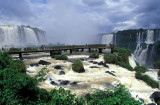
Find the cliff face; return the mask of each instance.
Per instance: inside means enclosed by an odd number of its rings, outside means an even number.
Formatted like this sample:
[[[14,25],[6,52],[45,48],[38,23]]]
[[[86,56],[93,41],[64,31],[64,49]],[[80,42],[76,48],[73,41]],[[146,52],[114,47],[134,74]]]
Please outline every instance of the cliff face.
[[[108,40],[110,39],[111,42],[115,44],[113,45],[120,47],[124,47],[130,49],[133,53],[137,61],[138,62],[142,65],[145,65],[151,67],[153,63],[159,60],[160,60],[160,29],[152,29],[148,30],[144,29],[140,29],[136,30],[130,30],[118,31],[117,33],[113,34],[113,38],[106,37],[109,38],[107,39],[102,38],[102,40]]]
[[[2,26],[1,24],[0,29],[0,47],[7,45],[7,46],[16,47],[21,47],[33,45],[37,45],[41,44],[45,42],[45,32],[37,28],[33,28],[29,26]]]

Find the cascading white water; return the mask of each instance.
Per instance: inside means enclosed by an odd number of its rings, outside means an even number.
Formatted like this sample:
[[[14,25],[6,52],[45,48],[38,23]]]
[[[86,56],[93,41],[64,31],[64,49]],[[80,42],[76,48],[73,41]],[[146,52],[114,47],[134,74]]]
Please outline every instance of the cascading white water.
[[[134,55],[137,61],[138,62],[142,65],[145,65],[147,61],[147,54],[149,46],[149,45],[154,43],[154,31],[152,30],[147,30],[147,36],[145,40],[144,37],[144,33],[143,31],[141,35],[141,33],[137,33],[137,46],[135,52],[134,50]],[[143,43],[147,44],[147,45],[146,49],[143,49],[142,45]]]
[[[6,46],[6,45],[10,47],[22,47],[32,45],[37,45],[41,44],[45,42],[45,33],[42,31],[36,28],[32,28],[27,26],[0,26],[0,47]]]
[[[108,44],[113,43],[113,36],[115,35],[111,34],[105,34],[107,35],[103,35],[102,38],[101,43],[103,44],[110,45]]]
[[[148,44],[153,44],[154,42],[154,31],[152,30],[147,30],[147,37],[145,43]]]
[[[146,63],[147,57],[147,53],[149,45],[147,45],[147,48],[142,50],[142,52],[140,54],[138,59],[140,60],[138,60],[141,65],[145,65]]]

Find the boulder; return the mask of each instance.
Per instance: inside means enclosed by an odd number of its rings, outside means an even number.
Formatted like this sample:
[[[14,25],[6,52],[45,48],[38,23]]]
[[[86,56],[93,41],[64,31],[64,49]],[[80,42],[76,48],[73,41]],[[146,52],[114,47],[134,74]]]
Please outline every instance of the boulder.
[[[99,65],[104,65],[103,61],[102,61],[97,64]]]
[[[71,82],[73,83],[69,83],[72,85],[77,85],[78,82]]]
[[[65,72],[64,71],[60,71],[59,74],[60,75],[65,75]]]
[[[90,68],[98,68],[100,67],[94,66],[90,66]]]
[[[93,61],[88,61],[91,63],[93,63]]]
[[[160,103],[160,91],[155,91],[150,97],[154,102],[158,104],[159,101]]]
[[[58,69],[56,70],[61,69],[62,69],[61,65],[58,65],[54,66],[54,69]]]
[[[93,64],[98,64],[98,62],[94,61]]]
[[[109,66],[104,63],[103,66],[107,68],[109,68]]]
[[[54,79],[53,75],[49,75],[46,80],[51,81]]]
[[[65,80],[57,80],[59,81],[61,85],[68,85],[70,82],[71,81]]]
[[[38,63],[33,63],[29,65],[32,67],[37,66],[38,66]]]
[[[53,85],[57,85],[58,84],[54,81],[49,82]]]
[[[43,65],[48,65],[52,63],[42,60],[41,60],[37,63]]]
[[[113,76],[117,76],[116,75],[109,71],[105,71],[105,73],[107,73]]]

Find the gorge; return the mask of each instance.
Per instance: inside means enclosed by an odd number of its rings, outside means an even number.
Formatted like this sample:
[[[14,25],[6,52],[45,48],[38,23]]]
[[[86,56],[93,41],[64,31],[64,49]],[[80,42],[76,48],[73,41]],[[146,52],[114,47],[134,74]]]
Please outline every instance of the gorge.
[[[101,43],[104,44],[109,44],[111,41],[115,46],[119,47],[122,47],[127,48],[131,50],[135,57],[137,62],[148,67],[153,67],[153,63],[159,61],[160,59],[160,29],[137,29],[133,30],[127,30],[119,31],[116,33],[108,34],[104,34],[102,37]]]

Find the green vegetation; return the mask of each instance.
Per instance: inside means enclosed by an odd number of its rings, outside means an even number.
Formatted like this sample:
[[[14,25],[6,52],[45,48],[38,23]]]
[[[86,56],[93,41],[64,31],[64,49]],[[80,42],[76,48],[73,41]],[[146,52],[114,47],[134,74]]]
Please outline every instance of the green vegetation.
[[[147,69],[146,67],[142,66],[137,66],[133,69],[137,72],[145,73]]]
[[[121,61],[118,61],[117,60],[116,65],[118,65],[131,71],[133,71],[133,69],[130,65],[126,63]]]
[[[50,100],[49,105],[84,105],[84,100],[81,98],[77,98],[76,99],[75,94],[71,94],[70,91],[71,90],[64,90],[63,88],[59,88],[59,90],[54,89],[50,91],[49,95],[51,98],[51,102]]]
[[[18,69],[22,72],[25,72],[26,66],[22,60],[14,60],[13,62],[16,68],[20,68]]]
[[[91,53],[89,57],[90,58],[99,58],[99,54],[95,53]]]
[[[158,70],[158,77],[160,77],[160,70]]]
[[[130,65],[129,63],[128,56],[132,55],[131,54],[131,51],[127,49],[123,48],[116,48],[118,47],[114,48],[114,52],[116,52],[116,54],[106,54],[104,55],[104,59],[106,63],[111,63],[116,64],[129,70],[133,71],[133,69]]]
[[[50,54],[53,59],[56,55],[61,55],[61,51],[51,51]]]
[[[131,94],[127,91],[125,87],[121,85],[119,85],[113,90],[115,91],[109,91],[111,90],[106,91],[102,91],[96,92],[87,97],[86,98],[88,105],[140,105],[143,103],[139,101],[136,101],[132,96],[131,98]]]
[[[105,63],[114,63],[115,64],[117,60],[117,56],[114,54],[112,54],[108,53],[110,54],[105,54],[104,57]]]
[[[85,72],[82,62],[80,60],[76,60],[72,65],[72,70],[79,73]]]
[[[150,77],[148,75],[144,75],[139,72],[136,72],[136,76],[135,74],[136,79],[138,79],[142,80],[146,83],[153,88],[158,88],[159,87],[159,83],[158,82],[154,80]]]
[[[131,51],[127,49],[124,48],[114,47],[114,52],[120,53],[126,55],[126,56],[130,56],[131,55]]]
[[[45,67],[40,70],[42,71],[40,71],[35,75],[35,79],[39,82],[42,82],[46,80],[45,78],[44,80],[44,78],[48,72],[43,72],[48,68]]]
[[[55,59],[58,60],[68,60],[68,57],[65,55],[55,55]]]
[[[34,51],[39,50],[37,48],[28,47],[23,49],[25,50],[23,51]]]
[[[97,92],[91,95],[90,98],[85,99],[81,98],[76,98],[75,94],[71,94],[69,90],[65,90],[62,88],[57,89],[59,90],[54,89],[49,92],[43,89],[38,88],[37,85],[38,81],[43,81],[46,74],[45,71],[46,68],[44,68],[33,78],[26,74],[27,73],[22,73],[21,70],[25,68],[23,61],[13,61],[10,56],[9,57],[7,53],[0,53],[0,104],[3,105],[83,105],[87,104],[88,105],[99,104],[104,104],[108,105],[111,104],[115,104],[119,105],[123,104],[136,105],[134,104],[140,105],[141,103],[135,100],[131,96],[129,92],[122,86],[116,87],[114,90],[114,92],[112,91]],[[78,67],[74,65],[76,69]],[[78,65],[80,64],[79,62]],[[83,66],[82,64],[81,67]]]
[[[156,69],[160,69],[160,61],[154,63],[154,68]]]
[[[20,51],[21,51],[21,48],[11,48],[10,47],[9,52]]]

